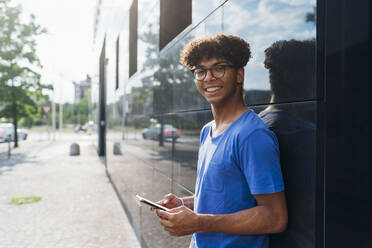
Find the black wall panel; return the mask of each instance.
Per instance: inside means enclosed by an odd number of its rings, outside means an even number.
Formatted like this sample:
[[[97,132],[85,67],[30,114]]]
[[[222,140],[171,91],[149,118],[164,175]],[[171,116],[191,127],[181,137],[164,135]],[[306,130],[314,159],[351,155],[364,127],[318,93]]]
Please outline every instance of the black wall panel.
[[[349,1],[326,1],[326,38],[325,49],[326,53],[325,76],[324,122],[325,126],[325,153],[324,162],[325,168],[324,223],[325,227],[324,234],[324,247],[372,247],[367,243],[369,238],[368,229],[368,221],[366,217],[369,213],[368,198],[368,187],[369,183],[368,172],[368,114],[368,76],[370,69],[368,65],[368,45],[369,33],[368,24],[370,1],[353,2]]]
[[[133,2],[130,8],[130,15],[129,20],[130,24],[129,31],[129,77],[133,75],[137,70],[137,49],[138,29],[138,0],[133,0]]]
[[[98,107],[99,105],[99,109],[98,124],[97,122],[98,128],[98,152],[99,156],[105,156],[106,154],[106,67],[106,40],[105,38],[102,48],[99,60],[99,102]]]
[[[180,33],[188,26],[192,23],[192,0],[160,0],[160,22],[159,51]]]

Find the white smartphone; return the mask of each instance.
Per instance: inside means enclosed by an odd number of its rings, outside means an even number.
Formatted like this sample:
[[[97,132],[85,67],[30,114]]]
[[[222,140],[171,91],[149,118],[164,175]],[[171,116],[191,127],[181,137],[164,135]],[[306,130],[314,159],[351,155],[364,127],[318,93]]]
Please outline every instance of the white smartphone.
[[[160,209],[164,211],[168,211],[171,210],[167,208],[151,201],[142,197],[138,195],[136,195],[136,196],[139,201],[144,203],[155,208]]]

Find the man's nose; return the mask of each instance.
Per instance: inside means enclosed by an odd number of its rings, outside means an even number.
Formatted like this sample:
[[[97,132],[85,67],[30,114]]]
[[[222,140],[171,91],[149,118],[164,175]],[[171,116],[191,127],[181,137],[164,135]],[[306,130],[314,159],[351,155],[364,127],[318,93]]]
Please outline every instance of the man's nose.
[[[217,79],[213,76],[212,71],[211,69],[207,69],[206,71],[206,75],[204,81],[210,81],[215,80]]]

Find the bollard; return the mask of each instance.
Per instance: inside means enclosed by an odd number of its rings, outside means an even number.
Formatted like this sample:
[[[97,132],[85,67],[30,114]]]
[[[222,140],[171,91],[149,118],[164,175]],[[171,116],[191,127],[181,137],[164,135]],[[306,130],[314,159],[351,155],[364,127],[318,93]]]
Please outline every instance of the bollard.
[[[75,143],[74,143],[70,145],[70,156],[79,156],[80,154],[80,149],[79,144]]]
[[[8,141],[8,159],[10,159],[11,155],[11,147],[10,142],[11,144],[10,139],[6,140]]]
[[[117,143],[114,143],[113,152],[114,155],[122,155],[120,143],[119,142],[115,142]]]

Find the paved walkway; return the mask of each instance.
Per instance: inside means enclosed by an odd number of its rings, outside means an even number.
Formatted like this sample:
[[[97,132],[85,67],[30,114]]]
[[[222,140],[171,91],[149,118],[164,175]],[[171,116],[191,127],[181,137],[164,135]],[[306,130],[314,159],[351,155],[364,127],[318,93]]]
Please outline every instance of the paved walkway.
[[[38,138],[20,143],[20,148],[14,149],[11,160],[6,160],[4,156],[0,156],[0,248],[53,248],[57,247],[70,248],[88,248],[92,247],[107,248],[126,247],[135,248],[140,246],[116,195],[105,173],[105,169],[96,154],[91,139],[87,138],[79,142],[81,149],[81,155],[73,158],[68,155],[71,139],[65,137],[53,142],[38,140]],[[41,201],[35,203],[20,205],[8,204],[13,197],[38,196],[42,197]]]

